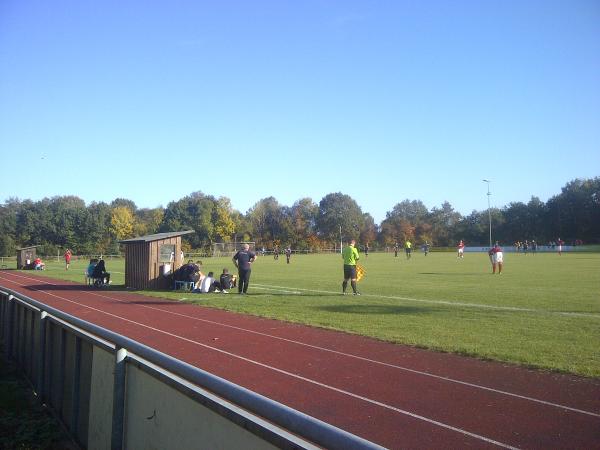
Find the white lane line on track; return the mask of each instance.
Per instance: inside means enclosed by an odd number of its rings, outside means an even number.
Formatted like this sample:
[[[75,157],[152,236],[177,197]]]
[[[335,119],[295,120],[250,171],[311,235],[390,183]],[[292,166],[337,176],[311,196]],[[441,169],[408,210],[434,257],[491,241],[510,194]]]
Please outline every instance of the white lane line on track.
[[[399,296],[388,296],[365,293],[361,293],[361,297],[367,297],[423,303],[438,304],[450,306],[467,307],[496,310],[502,310],[514,312],[523,312],[556,315],[576,316],[600,319],[600,314],[596,313],[551,311],[528,308],[504,306],[479,304],[475,303],[468,303],[444,300],[437,300],[421,299]],[[330,291],[299,288],[293,288],[298,291],[319,293],[323,294],[340,296],[341,292],[337,291]],[[269,285],[257,284],[253,283],[252,286],[254,287],[273,290],[278,289],[290,289],[289,287]]]
[[[400,370],[411,373],[436,379],[469,387],[512,397],[540,404],[590,416],[600,418],[600,414],[593,412],[547,401],[536,398],[497,389],[486,386],[459,380],[409,368],[364,357],[306,343],[240,327],[224,323],[187,315],[147,305],[136,305],[146,308],[177,316],[191,320],[198,321],[237,330],[270,338],[310,348],[375,364]],[[105,295],[94,292],[90,292],[90,294],[100,297],[123,303],[129,303],[129,302]],[[30,279],[38,281],[37,279],[31,278]]]
[[[453,431],[494,445],[509,449],[518,450],[518,448],[450,425],[384,403],[341,389],[275,367],[202,343],[129,319],[83,304],[71,300],[41,289],[29,287],[32,289],[67,302],[72,303],[123,321],[128,322],[153,331],[220,353],[264,368],[338,393],[408,416],[445,429]],[[23,286],[10,280],[6,280],[18,285]],[[47,282],[46,284],[55,285]],[[111,298],[111,300],[120,300]]]

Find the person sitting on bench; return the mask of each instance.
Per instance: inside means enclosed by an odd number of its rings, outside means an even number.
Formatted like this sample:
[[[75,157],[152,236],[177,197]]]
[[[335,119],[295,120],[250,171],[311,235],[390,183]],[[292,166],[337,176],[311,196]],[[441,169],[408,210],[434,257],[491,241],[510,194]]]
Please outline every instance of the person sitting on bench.
[[[110,273],[106,272],[105,263],[104,259],[99,259],[92,273],[92,278],[101,280],[103,284],[110,284]]]

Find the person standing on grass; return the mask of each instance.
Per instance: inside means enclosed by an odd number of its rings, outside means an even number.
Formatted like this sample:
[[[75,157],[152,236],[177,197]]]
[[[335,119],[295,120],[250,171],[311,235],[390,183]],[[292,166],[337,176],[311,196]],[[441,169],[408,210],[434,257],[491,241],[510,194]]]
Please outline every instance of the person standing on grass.
[[[465,245],[462,239],[460,241],[457,247],[458,251],[457,257],[460,258],[464,258],[464,251]]]
[[[235,254],[232,259],[234,264],[238,269],[238,294],[246,294],[248,289],[251,270],[251,264],[255,261],[256,257],[255,253],[249,250],[249,244],[243,244],[242,249]]]
[[[558,255],[561,256],[562,254],[562,250],[564,243],[564,242],[559,236],[556,243],[558,247]]]
[[[492,264],[492,273],[495,274],[498,268],[498,274],[502,274],[503,264],[503,252],[497,241],[494,246],[490,249],[489,253]]]
[[[343,269],[344,271],[344,279],[342,284],[343,294],[345,296],[348,282],[350,280],[354,295],[362,295],[357,290],[357,275],[356,266],[357,262],[360,258],[359,253],[355,246],[356,242],[353,238],[342,251],[342,256],[344,263]]]
[[[285,253],[287,262],[288,265],[290,263],[291,253],[292,255],[291,247],[289,246],[285,249]]]
[[[425,241],[424,245],[423,243],[423,247],[424,255],[427,256],[429,252],[430,247],[430,243],[429,245],[428,241]]]
[[[69,270],[70,263],[72,255],[72,253],[70,249],[68,247],[64,255],[66,268],[65,270]]]
[[[394,257],[397,257],[398,256],[399,244],[396,242],[394,246]]]
[[[405,248],[406,258],[409,259],[411,258],[412,250],[412,242],[411,244],[410,240],[406,240],[405,244]]]

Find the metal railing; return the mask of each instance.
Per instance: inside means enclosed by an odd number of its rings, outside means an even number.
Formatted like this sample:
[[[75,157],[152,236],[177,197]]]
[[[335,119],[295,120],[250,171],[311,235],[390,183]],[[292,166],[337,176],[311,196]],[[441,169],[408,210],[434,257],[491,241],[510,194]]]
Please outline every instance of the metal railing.
[[[200,438],[197,448],[210,448],[217,441],[221,448],[236,448],[235,439],[244,439],[244,447],[250,448],[248,435],[254,442],[254,448],[270,448],[382,449],[378,445],[335,427],[128,338],[43,304],[18,292],[0,286],[0,331],[8,357],[15,360],[34,387],[41,400],[51,407],[77,442],[85,448],[136,448],[136,439],[144,439],[140,434],[149,433],[146,422],[136,428],[135,419],[148,414],[133,397],[136,391],[145,393],[143,397],[160,396],[160,392],[167,392],[171,415],[181,407],[181,422],[191,421],[190,430],[165,426],[158,428],[165,420],[153,423],[151,431],[162,437],[169,448],[181,448],[182,434],[188,432],[197,437],[194,414],[203,414],[207,409],[211,418],[227,424],[225,430],[214,425],[214,436]]]

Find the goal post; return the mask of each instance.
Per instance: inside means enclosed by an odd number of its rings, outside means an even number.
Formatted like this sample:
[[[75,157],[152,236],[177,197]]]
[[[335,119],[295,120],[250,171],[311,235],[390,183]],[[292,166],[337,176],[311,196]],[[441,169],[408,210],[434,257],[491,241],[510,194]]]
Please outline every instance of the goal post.
[[[237,251],[241,250],[243,245],[248,243],[250,251],[255,251],[255,242],[226,242],[222,243],[213,243],[212,248],[212,256],[233,256]]]

